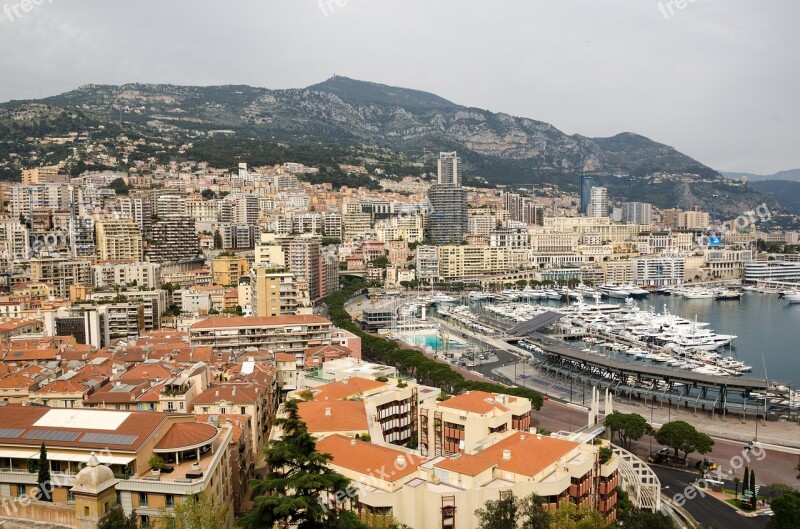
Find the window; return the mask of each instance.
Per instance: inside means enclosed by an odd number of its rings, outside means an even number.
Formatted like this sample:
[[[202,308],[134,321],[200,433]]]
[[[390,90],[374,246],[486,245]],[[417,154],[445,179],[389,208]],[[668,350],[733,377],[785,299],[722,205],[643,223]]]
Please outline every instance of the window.
[[[185,402],[181,401],[179,403],[179,407],[182,411],[184,408],[184,403]]]
[[[75,500],[74,495],[71,489],[67,489],[67,502],[70,503],[74,503]]]
[[[84,506],[84,515],[85,517],[89,517],[90,515],[90,510],[89,506]]]
[[[221,407],[220,410],[220,414],[224,414],[223,415],[227,413],[227,408],[225,407]]]
[[[174,508],[175,505],[174,500],[174,495],[170,494],[166,494],[165,497],[165,507],[168,508]]]
[[[246,407],[242,406],[241,408],[240,406],[240,412],[242,415],[246,415]]]
[[[208,414],[209,412],[209,407],[202,407],[202,409],[204,414]]]
[[[139,492],[139,506],[142,507],[147,507],[148,505],[148,497],[147,493],[143,492]]]

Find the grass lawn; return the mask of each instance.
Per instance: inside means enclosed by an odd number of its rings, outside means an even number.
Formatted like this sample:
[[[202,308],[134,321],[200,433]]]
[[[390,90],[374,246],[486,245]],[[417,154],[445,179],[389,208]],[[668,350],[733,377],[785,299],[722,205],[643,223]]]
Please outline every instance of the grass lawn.
[[[748,504],[747,508],[743,505],[741,500],[731,498],[731,499],[724,500],[733,506],[738,509],[742,511],[748,512],[752,512]]]

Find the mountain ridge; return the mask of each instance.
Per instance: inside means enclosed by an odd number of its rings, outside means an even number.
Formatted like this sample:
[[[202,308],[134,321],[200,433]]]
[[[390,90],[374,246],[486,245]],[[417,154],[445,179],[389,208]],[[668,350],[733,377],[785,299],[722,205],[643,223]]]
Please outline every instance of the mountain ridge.
[[[800,182],[800,168],[795,169],[785,170],[768,175],[744,172],[721,172],[721,174],[727,178],[739,180],[746,177],[749,181],[767,181],[778,180]]]
[[[724,179],[718,172],[669,146],[629,131],[605,138],[591,138],[578,134],[568,135],[551,124],[533,119],[464,106],[427,92],[335,76],[307,87],[275,90],[245,85],[195,86],[137,83],[118,85],[84,85],[75,90],[40,100],[17,101],[0,104],[0,114],[29,105],[48,105],[100,117],[123,128],[131,128],[142,134],[170,134],[189,139],[223,130],[240,137],[295,144],[349,144],[372,145],[397,151],[430,165],[437,151],[458,151],[465,176],[482,178],[494,184],[556,184],[567,191],[577,191],[582,173],[596,175],[599,185],[607,185],[612,196],[624,198],[633,178],[657,206],[690,208],[697,204],[708,204],[715,193],[731,197],[718,211],[748,209],[757,198],[744,186]]]

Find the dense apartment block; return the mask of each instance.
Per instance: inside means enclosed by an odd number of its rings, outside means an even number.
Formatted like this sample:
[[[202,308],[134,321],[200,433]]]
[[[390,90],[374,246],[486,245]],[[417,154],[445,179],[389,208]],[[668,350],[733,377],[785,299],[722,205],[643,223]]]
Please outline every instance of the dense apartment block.
[[[160,263],[167,263],[191,260],[198,255],[198,240],[195,230],[194,220],[188,217],[180,216],[171,216],[153,223],[152,230],[152,241],[146,252],[149,260]]]
[[[127,260],[140,261],[143,256],[143,245],[141,232],[134,220],[125,218],[118,219],[103,219],[96,222],[95,227],[96,242],[95,246],[98,259],[102,261],[110,261]]]
[[[331,344],[333,326],[329,320],[315,315],[294,315],[292,316],[258,317],[212,317],[194,324],[190,328],[190,345],[195,346],[211,346],[214,350],[243,351],[251,347],[298,354],[310,347]]]

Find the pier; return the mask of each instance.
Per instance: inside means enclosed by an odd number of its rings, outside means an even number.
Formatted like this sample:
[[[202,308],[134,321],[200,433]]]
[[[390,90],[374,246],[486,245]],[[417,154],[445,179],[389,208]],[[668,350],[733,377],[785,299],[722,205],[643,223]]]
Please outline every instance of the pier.
[[[708,411],[722,415],[735,414],[744,417],[748,415],[769,416],[785,416],[790,411],[780,406],[770,406],[766,396],[771,387],[766,380],[747,377],[731,377],[702,374],[656,366],[635,364],[580,351],[548,336],[538,333],[527,339],[543,350],[543,357],[535,364],[538,370],[555,379],[570,384],[608,387],[617,397],[673,404],[689,409]],[[753,398],[755,392],[760,398]]]

